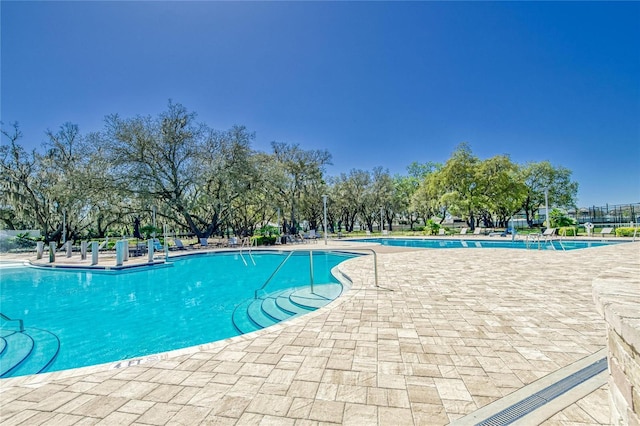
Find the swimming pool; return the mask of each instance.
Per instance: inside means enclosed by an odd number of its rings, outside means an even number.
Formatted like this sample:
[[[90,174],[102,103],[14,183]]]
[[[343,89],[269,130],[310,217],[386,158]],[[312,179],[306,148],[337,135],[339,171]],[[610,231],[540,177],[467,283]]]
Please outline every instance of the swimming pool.
[[[52,362],[43,372],[54,371],[147,356],[153,354],[213,342],[241,334],[233,324],[232,317],[235,308],[248,299],[253,299],[256,293],[275,271],[289,252],[253,252],[252,257],[235,252],[185,255],[164,266],[137,268],[125,271],[81,270],[23,267],[3,269],[0,291],[1,312],[13,321],[3,319],[0,323],[0,373],[6,371],[10,359],[20,355],[10,355],[7,342],[20,337],[18,319],[44,343],[35,351],[54,351],[55,338],[59,339],[59,349]],[[294,252],[262,292],[269,293],[288,288],[308,286],[310,280],[309,251]],[[319,285],[338,282],[330,271],[337,264],[356,255],[347,253],[313,252],[314,284]],[[4,377],[34,374],[17,368]],[[52,353],[39,355],[47,358]],[[26,341],[17,344],[30,345]]]
[[[510,237],[499,240],[475,239],[439,239],[417,238],[374,238],[350,239],[350,241],[361,242],[377,243],[388,246],[423,248],[497,248],[520,249],[565,250],[573,250],[621,243],[624,241],[609,241],[605,242],[601,241],[570,240],[532,241],[528,241],[521,239],[517,239],[512,241]]]

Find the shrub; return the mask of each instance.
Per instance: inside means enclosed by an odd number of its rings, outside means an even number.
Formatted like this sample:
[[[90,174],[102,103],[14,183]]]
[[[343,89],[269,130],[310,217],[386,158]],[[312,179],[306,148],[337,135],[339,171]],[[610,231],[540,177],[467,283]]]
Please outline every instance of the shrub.
[[[557,233],[561,236],[577,236],[577,231],[576,227],[569,226],[565,226],[558,229]]]
[[[549,214],[549,218],[551,222],[551,226],[559,228],[564,227],[569,227],[576,224],[577,222],[576,220],[568,216],[564,211],[557,209],[552,209]]]
[[[615,232],[616,236],[621,237],[633,237],[634,235],[634,230],[636,231],[636,235],[640,234],[640,227],[635,228],[633,227],[620,227],[615,229]]]
[[[277,236],[265,236],[257,235],[259,236],[255,236],[251,237],[252,241],[255,241],[255,244],[259,246],[262,245],[274,245],[276,241]]]
[[[424,233],[426,234],[437,235],[441,226],[437,223],[431,219],[427,220],[426,225],[424,228]]]

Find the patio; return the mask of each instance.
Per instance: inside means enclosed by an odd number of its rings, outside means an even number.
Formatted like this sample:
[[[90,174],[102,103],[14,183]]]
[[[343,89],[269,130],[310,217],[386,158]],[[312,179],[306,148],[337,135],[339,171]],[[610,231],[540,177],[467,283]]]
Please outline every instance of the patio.
[[[618,265],[630,267],[629,285],[640,286],[640,242],[571,251],[481,249],[411,250],[377,246],[379,285],[375,287],[372,256],[350,260],[339,267],[354,283],[350,291],[326,307],[312,313],[251,334],[133,362],[74,370],[0,380],[2,425],[25,424],[183,424],[256,425],[261,424],[446,425],[607,347],[606,326],[596,309],[592,293],[592,280]],[[540,424],[609,424],[607,384],[582,397],[565,399],[566,404],[550,417],[530,417]],[[330,248],[354,247],[352,242],[331,242]]]

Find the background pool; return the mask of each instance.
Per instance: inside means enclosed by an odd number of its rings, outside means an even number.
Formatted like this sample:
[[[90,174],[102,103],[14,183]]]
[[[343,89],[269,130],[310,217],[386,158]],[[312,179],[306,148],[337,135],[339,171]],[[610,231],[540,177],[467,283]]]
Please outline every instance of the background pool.
[[[350,241],[378,243],[382,245],[402,247],[429,248],[499,248],[522,249],[569,250],[581,249],[606,245],[615,244],[621,242],[605,241],[563,240],[540,241],[539,243],[534,241],[516,240],[512,241],[510,237],[495,237],[501,239],[497,240],[475,239],[435,239],[413,238],[376,238],[350,239]]]
[[[23,319],[25,327],[44,329],[56,335],[60,340],[60,353],[47,371],[53,371],[127,359],[216,341],[238,335],[231,319],[234,309],[244,300],[254,297],[255,290],[261,287],[289,252],[253,252],[254,265],[249,256],[244,254],[246,265],[239,253],[223,253],[204,255],[189,255],[174,261],[171,266],[146,268],[124,272],[86,271],[24,267],[3,269],[0,291],[0,306],[3,314],[13,319]],[[309,285],[309,252],[295,252],[270,283],[266,291]],[[313,252],[314,283],[337,283],[330,271],[334,266],[352,256],[346,254]]]

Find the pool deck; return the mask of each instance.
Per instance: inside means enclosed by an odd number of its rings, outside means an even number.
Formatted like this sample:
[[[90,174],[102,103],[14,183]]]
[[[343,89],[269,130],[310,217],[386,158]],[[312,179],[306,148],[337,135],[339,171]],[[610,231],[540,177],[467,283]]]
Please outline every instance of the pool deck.
[[[374,280],[373,257],[365,256],[344,262],[338,269],[352,280],[352,287],[345,295],[314,312],[247,335],[139,360],[38,375],[0,380],[0,423],[4,425],[24,424],[97,425],[331,425],[427,425],[464,424],[475,413],[482,413],[481,421],[492,407],[509,404],[545,380],[560,380],[565,370],[587,359],[600,357],[606,345],[606,325],[596,309],[592,293],[592,280],[622,266],[629,274],[629,286],[640,287],[640,242],[569,251],[494,249],[406,249],[338,241],[281,247],[287,249],[368,247],[377,251],[378,285]],[[601,380],[581,394],[571,391],[547,407],[528,416],[525,424],[609,425],[608,385]],[[59,259],[59,263],[74,264],[74,259]]]

